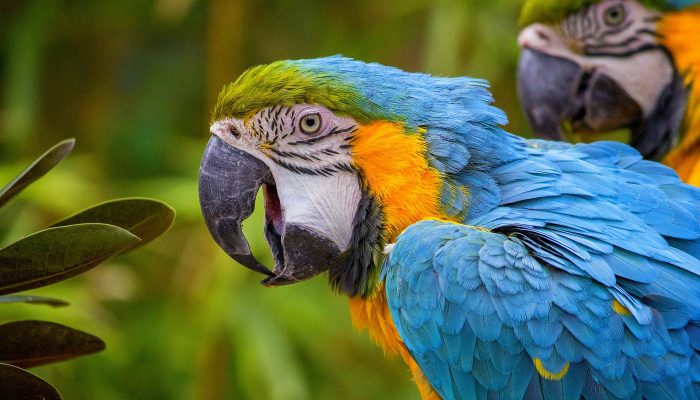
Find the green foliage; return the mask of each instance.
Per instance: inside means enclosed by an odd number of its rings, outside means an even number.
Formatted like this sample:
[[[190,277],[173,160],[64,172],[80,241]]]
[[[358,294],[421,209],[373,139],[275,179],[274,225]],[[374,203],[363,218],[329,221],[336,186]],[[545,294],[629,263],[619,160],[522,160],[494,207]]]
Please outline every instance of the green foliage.
[[[0,304],[15,303],[41,304],[46,305],[53,307],[64,307],[69,305],[69,303],[63,300],[49,297],[42,296],[20,295],[5,295],[0,297]]]
[[[174,211],[162,202],[146,199],[122,199],[101,204],[78,213],[57,223],[52,227],[27,236],[0,249],[0,304],[22,303],[51,305],[55,307],[68,305],[64,301],[47,297],[22,295],[2,296],[55,283],[82,273],[118,254],[149,242],[167,231],[174,219]],[[26,320],[12,322],[0,325],[0,392],[5,398],[22,399],[36,398],[51,399],[61,399],[60,395],[50,384],[22,369],[53,363],[101,351],[105,348],[105,343],[95,336],[53,322]],[[75,141],[71,139],[55,145],[31,164],[0,191],[0,207],[54,167],[73,149]]]
[[[60,281],[85,272],[139,242],[139,238],[126,230],[112,225],[111,224],[79,224],[47,229],[28,236],[0,250],[0,295],[36,288]]]
[[[88,208],[53,224],[52,227],[62,227],[83,224],[87,226],[98,224],[106,224],[121,228],[139,239],[122,251],[135,249],[144,245],[158,237],[169,228],[173,220],[173,209],[161,202],[145,198],[127,198],[105,202]]]
[[[47,382],[35,375],[21,368],[8,364],[0,363],[0,390],[5,398],[12,399],[32,399],[55,400],[60,400],[61,397],[57,390]]]
[[[43,176],[56,165],[66,156],[72,151],[75,143],[75,139],[68,139],[57,144],[46,152],[31,164],[0,190],[0,207],[23,190],[30,184]]]
[[[12,322],[0,325],[0,362],[17,366],[23,368],[29,368],[56,362],[101,351],[105,348],[105,343],[97,337],[65,326],[60,324],[42,321],[28,321]]]

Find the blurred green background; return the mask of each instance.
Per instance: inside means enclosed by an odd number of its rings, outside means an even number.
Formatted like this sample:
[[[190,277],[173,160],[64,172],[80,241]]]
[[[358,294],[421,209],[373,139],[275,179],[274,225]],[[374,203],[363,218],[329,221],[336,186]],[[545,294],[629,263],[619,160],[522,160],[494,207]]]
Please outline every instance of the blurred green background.
[[[352,329],[345,299],[331,293],[324,278],[273,290],[257,285],[261,277],[237,266],[213,243],[202,221],[197,200],[197,175],[200,156],[208,138],[209,112],[222,85],[236,78],[246,67],[279,59],[315,57],[338,54],[441,75],[468,75],[490,79],[497,104],[510,115],[509,131],[523,134],[527,129],[515,95],[517,17],[520,0],[403,1],[373,0],[348,1],[102,0],[0,0],[0,186],[23,168],[26,163],[63,138],[77,137],[76,152],[0,212],[0,244],[4,245],[73,212],[103,200],[126,196],[152,196],[174,205],[178,214],[171,232],[145,248],[113,260],[83,276],[34,292],[69,299],[71,307],[56,309],[26,305],[0,305],[0,322],[16,319],[39,318],[66,324],[102,336],[109,348],[101,354],[34,370],[59,388],[65,399],[419,399],[406,367],[397,358],[387,358],[365,336]],[[259,214],[245,226],[258,254],[266,254]]]

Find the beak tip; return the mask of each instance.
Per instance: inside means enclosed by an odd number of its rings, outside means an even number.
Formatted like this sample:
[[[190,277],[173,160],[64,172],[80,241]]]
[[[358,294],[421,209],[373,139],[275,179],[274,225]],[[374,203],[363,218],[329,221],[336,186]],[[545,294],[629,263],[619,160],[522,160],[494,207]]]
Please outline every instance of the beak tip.
[[[265,287],[268,288],[273,287],[268,283],[271,277],[266,277],[266,278],[260,281],[260,284]]]
[[[245,254],[233,254],[229,253],[230,257],[243,266],[249,269],[266,275],[268,279],[272,278],[276,276],[274,272],[270,271],[267,267],[260,263],[251,253]]]
[[[259,282],[264,286],[270,288],[286,285],[296,282],[298,280],[291,279],[285,276],[281,275],[272,275]]]

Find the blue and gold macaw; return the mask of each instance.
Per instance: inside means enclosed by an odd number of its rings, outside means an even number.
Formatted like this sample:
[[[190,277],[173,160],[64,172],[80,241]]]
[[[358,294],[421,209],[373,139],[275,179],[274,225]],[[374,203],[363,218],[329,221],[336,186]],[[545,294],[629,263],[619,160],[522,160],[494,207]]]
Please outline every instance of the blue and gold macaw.
[[[675,169],[683,180],[700,187],[700,0],[528,0],[523,5],[519,41],[522,51],[518,74],[518,86],[525,113],[535,132],[545,137],[564,139],[565,133],[577,133],[576,139],[590,141],[590,135],[623,129],[630,132],[630,144],[648,158],[662,161]]]
[[[276,62],[252,68],[222,90],[213,114],[212,133],[200,170],[200,201],[207,225],[218,244],[240,264],[267,275],[266,286],[288,285],[327,271],[331,288],[349,297],[353,320],[388,352],[399,353],[408,364],[424,399],[697,399],[700,395],[700,207],[700,189],[683,184],[669,167],[643,159],[635,149],[620,143],[571,144],[523,139],[503,131],[506,115],[494,106],[485,81],[468,78],[442,78],[336,57]],[[265,196],[265,236],[275,260],[272,272],[256,260],[241,230],[241,222],[251,215],[259,187]]]

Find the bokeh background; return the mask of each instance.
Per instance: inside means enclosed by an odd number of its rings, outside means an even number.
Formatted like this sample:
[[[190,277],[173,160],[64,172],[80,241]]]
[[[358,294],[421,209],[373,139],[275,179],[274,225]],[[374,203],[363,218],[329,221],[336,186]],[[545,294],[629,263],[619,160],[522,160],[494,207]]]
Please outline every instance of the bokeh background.
[[[68,299],[73,305],[59,309],[25,305],[0,305],[0,322],[16,319],[41,318],[66,324],[101,336],[109,345],[104,353],[34,370],[59,388],[66,399],[419,399],[406,367],[397,358],[387,358],[365,336],[352,329],[345,299],[330,292],[324,278],[273,290],[257,285],[261,277],[235,265],[211,240],[202,221],[197,200],[197,174],[201,153],[208,138],[209,112],[222,85],[236,78],[246,67],[279,59],[315,57],[338,54],[441,75],[468,75],[490,79],[497,104],[510,115],[509,131],[528,134],[516,97],[515,80],[518,0],[402,0],[307,1],[165,0],[0,0],[0,186],[56,141],[72,136],[78,140],[75,153],[1,211],[0,216],[0,244],[4,245],[77,210],[106,199],[129,196],[150,196],[166,201],[177,210],[176,222],[170,232],[145,248],[117,258],[78,278],[33,292]],[[260,214],[245,226],[257,254],[266,254]]]

